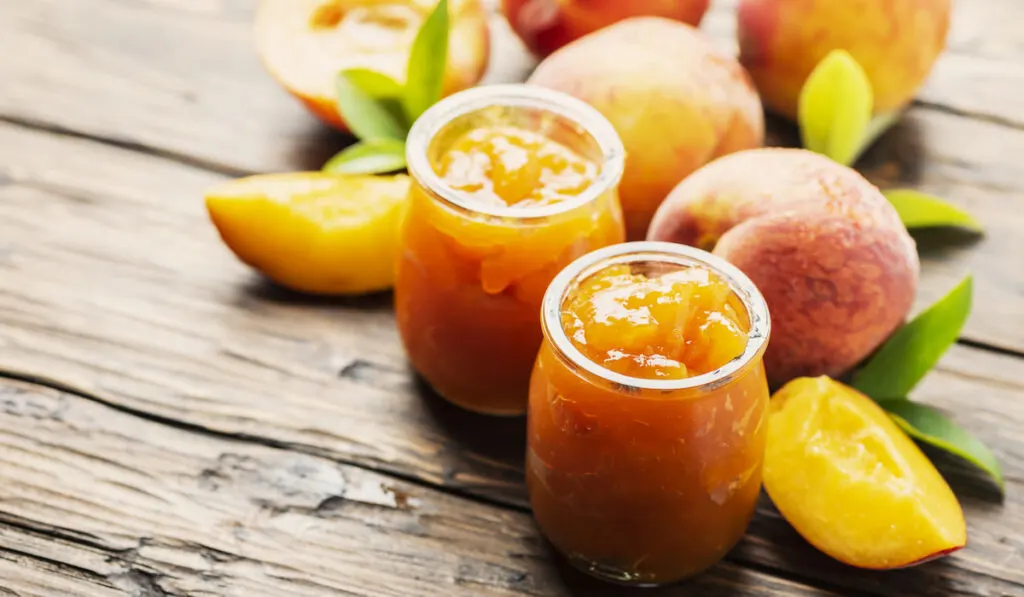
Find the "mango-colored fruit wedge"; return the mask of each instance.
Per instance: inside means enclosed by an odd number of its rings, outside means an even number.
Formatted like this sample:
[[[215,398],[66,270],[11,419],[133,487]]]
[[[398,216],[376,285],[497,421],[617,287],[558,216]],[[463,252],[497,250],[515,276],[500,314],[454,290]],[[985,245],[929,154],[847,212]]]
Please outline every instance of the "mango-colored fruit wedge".
[[[398,223],[409,188],[409,179],[406,175],[383,176],[344,176],[313,172],[251,176],[219,184],[206,192],[206,204],[210,217],[224,241],[239,259],[283,286],[297,291],[319,294],[358,294],[389,289],[394,283],[394,268],[398,247]]]
[[[781,513],[807,541],[827,554],[849,565],[872,569],[890,569],[914,565],[955,551],[966,545],[966,527],[961,507],[945,480],[918,447],[874,401],[851,388],[826,377],[795,379],[777,392],[771,401],[764,466],[764,487]]]

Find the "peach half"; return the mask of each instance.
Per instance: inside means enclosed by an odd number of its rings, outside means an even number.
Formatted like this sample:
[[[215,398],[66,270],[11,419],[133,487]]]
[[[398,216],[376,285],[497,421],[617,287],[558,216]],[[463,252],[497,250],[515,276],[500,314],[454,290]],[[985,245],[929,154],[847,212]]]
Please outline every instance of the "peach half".
[[[878,189],[855,171],[807,150],[773,148],[744,151],[715,160],[680,183],[656,212],[648,237],[652,240],[671,241],[711,250],[740,268],[758,286],[768,304],[772,319],[772,338],[764,357],[770,382],[777,386],[798,376],[842,376],[880,346],[904,320],[913,303],[919,275],[919,261],[915,245],[895,210]]]
[[[764,465],[764,484],[767,492],[785,519],[812,545],[848,565],[872,569],[889,569],[906,567],[940,557],[964,547],[967,540],[964,514],[953,492],[928,458],[879,405],[858,391],[826,377],[795,379],[776,393],[770,402]]]
[[[744,70],[733,57],[718,50],[702,32],[687,24],[659,17],[629,18],[571,43],[542,61],[527,82],[561,91],[588,102],[609,119],[622,139],[627,153],[624,175],[619,189],[630,241],[642,239],[658,206],[682,179],[712,159],[732,152],[761,146],[765,134],[762,106]]]
[[[709,0],[502,0],[503,10],[512,28],[532,52],[540,56],[546,56],[581,37],[630,17],[639,16],[656,16],[677,20],[698,27],[709,5]]]
[[[261,0],[255,18],[255,41],[257,50],[267,70],[289,92],[304,103],[311,112],[326,123],[344,131],[348,130],[336,107],[335,81],[339,71],[352,68],[366,68],[382,73],[404,84],[411,47],[420,27],[437,4],[437,0]],[[449,50],[444,85],[445,95],[476,85],[483,75],[489,59],[489,37],[485,11],[480,0],[449,0],[450,26]]]

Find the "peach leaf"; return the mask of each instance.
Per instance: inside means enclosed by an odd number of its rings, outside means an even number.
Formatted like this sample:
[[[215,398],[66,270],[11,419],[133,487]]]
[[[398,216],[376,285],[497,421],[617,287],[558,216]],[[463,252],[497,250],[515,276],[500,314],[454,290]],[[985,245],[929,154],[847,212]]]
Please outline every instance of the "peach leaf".
[[[449,17],[447,0],[441,0],[420,28],[413,43],[407,69],[407,78],[403,100],[403,104],[408,122],[412,123],[427,109],[439,100],[442,94],[445,69],[447,62],[449,38]]]
[[[339,112],[351,130],[358,138],[366,140],[371,139],[388,138],[402,140],[407,136],[408,128],[398,104],[398,99],[381,95],[392,88],[391,83],[398,89],[398,84],[392,80],[389,84],[387,76],[367,69],[348,69],[340,72],[336,80],[336,89]]]
[[[981,223],[966,211],[940,198],[910,189],[894,189],[883,192],[885,196],[896,209],[903,223],[908,229],[942,227],[960,227],[980,234],[984,231]]]
[[[960,457],[988,474],[997,484],[1001,491],[1005,489],[1002,468],[993,453],[979,440],[972,434],[958,425],[935,408],[905,400],[889,400],[880,403],[898,425],[910,436],[914,439]]]
[[[379,174],[395,172],[406,168],[405,143],[401,140],[385,138],[380,138],[361,141],[351,145],[334,156],[323,166],[322,171],[333,174]]]
[[[971,311],[973,289],[972,276],[967,276],[952,291],[895,332],[864,366],[853,375],[852,386],[877,401],[899,399],[905,399],[922,378],[934,367],[941,357],[956,340]]]
[[[864,70],[846,50],[834,50],[818,64],[805,83],[799,96],[798,118],[804,147],[826,156],[843,165],[850,165],[862,151],[871,121],[873,108],[873,93],[871,84]]]

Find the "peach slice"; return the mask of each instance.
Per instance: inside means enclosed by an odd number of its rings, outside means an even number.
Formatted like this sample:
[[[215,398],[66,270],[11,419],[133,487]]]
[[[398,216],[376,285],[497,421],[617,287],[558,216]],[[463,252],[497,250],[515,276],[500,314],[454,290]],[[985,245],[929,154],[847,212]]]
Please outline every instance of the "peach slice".
[[[422,23],[437,4],[437,0],[262,0],[255,15],[255,41],[257,50],[266,68],[277,81],[323,121],[343,131],[348,130],[336,108],[335,80],[339,71],[351,68],[367,68],[387,75],[404,84],[411,46]],[[450,0],[450,47],[444,85],[446,95],[475,85],[484,74],[489,57],[489,38],[485,11],[480,0]]]
[[[358,294],[389,289],[394,282],[398,245],[398,224],[410,185],[408,176],[340,176],[314,172],[260,175],[225,182],[208,190],[205,198],[209,215],[225,243],[239,259],[283,286],[298,291],[319,294]]]
[[[796,379],[779,390],[771,400],[764,467],[764,486],[778,509],[805,539],[823,552],[849,565],[872,569],[904,568],[945,555],[966,546],[966,523],[960,506],[947,483],[920,449],[873,400],[851,388],[826,377]]]

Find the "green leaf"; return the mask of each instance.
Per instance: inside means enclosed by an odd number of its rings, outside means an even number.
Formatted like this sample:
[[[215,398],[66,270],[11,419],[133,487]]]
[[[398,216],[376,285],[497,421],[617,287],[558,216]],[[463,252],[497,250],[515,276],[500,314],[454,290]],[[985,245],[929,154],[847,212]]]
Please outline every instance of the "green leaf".
[[[406,117],[411,124],[426,110],[441,98],[445,70],[447,62],[449,38],[449,17],[447,0],[441,0],[425,21],[419,30],[412,46],[407,73],[407,79],[403,101]]]
[[[1001,466],[990,450],[978,439],[934,408],[906,400],[882,401],[881,406],[887,410],[895,421],[914,439],[961,457],[984,471],[994,479],[1001,489],[1004,489],[1004,480]]]
[[[340,114],[353,133],[360,139],[371,139],[388,138],[401,140],[406,137],[408,130],[399,112],[394,109],[395,101],[375,94],[388,89],[389,85],[384,80],[388,77],[363,69],[341,70],[336,80],[336,89]]]
[[[404,169],[406,165],[405,152],[405,143],[400,140],[381,138],[361,141],[343,150],[330,159],[323,167],[322,171],[334,174],[380,174],[393,172]]]
[[[948,294],[895,332],[862,369],[854,375],[852,386],[878,401],[905,398],[909,393],[936,363],[957,338],[970,312],[972,299],[972,279],[969,275]]]
[[[873,109],[873,93],[869,79],[863,69],[846,50],[834,50],[818,64],[805,83],[799,98],[799,123],[805,148],[822,154],[844,165],[850,165],[864,146]]]
[[[971,215],[965,211],[937,197],[909,189],[897,189],[883,192],[896,209],[903,223],[908,229],[919,228],[953,226],[965,228],[979,233],[983,231],[982,225]]]
[[[403,91],[401,84],[385,74],[365,68],[354,68],[343,71],[350,82],[366,95],[379,100],[384,99],[391,99],[396,100],[401,98]]]

